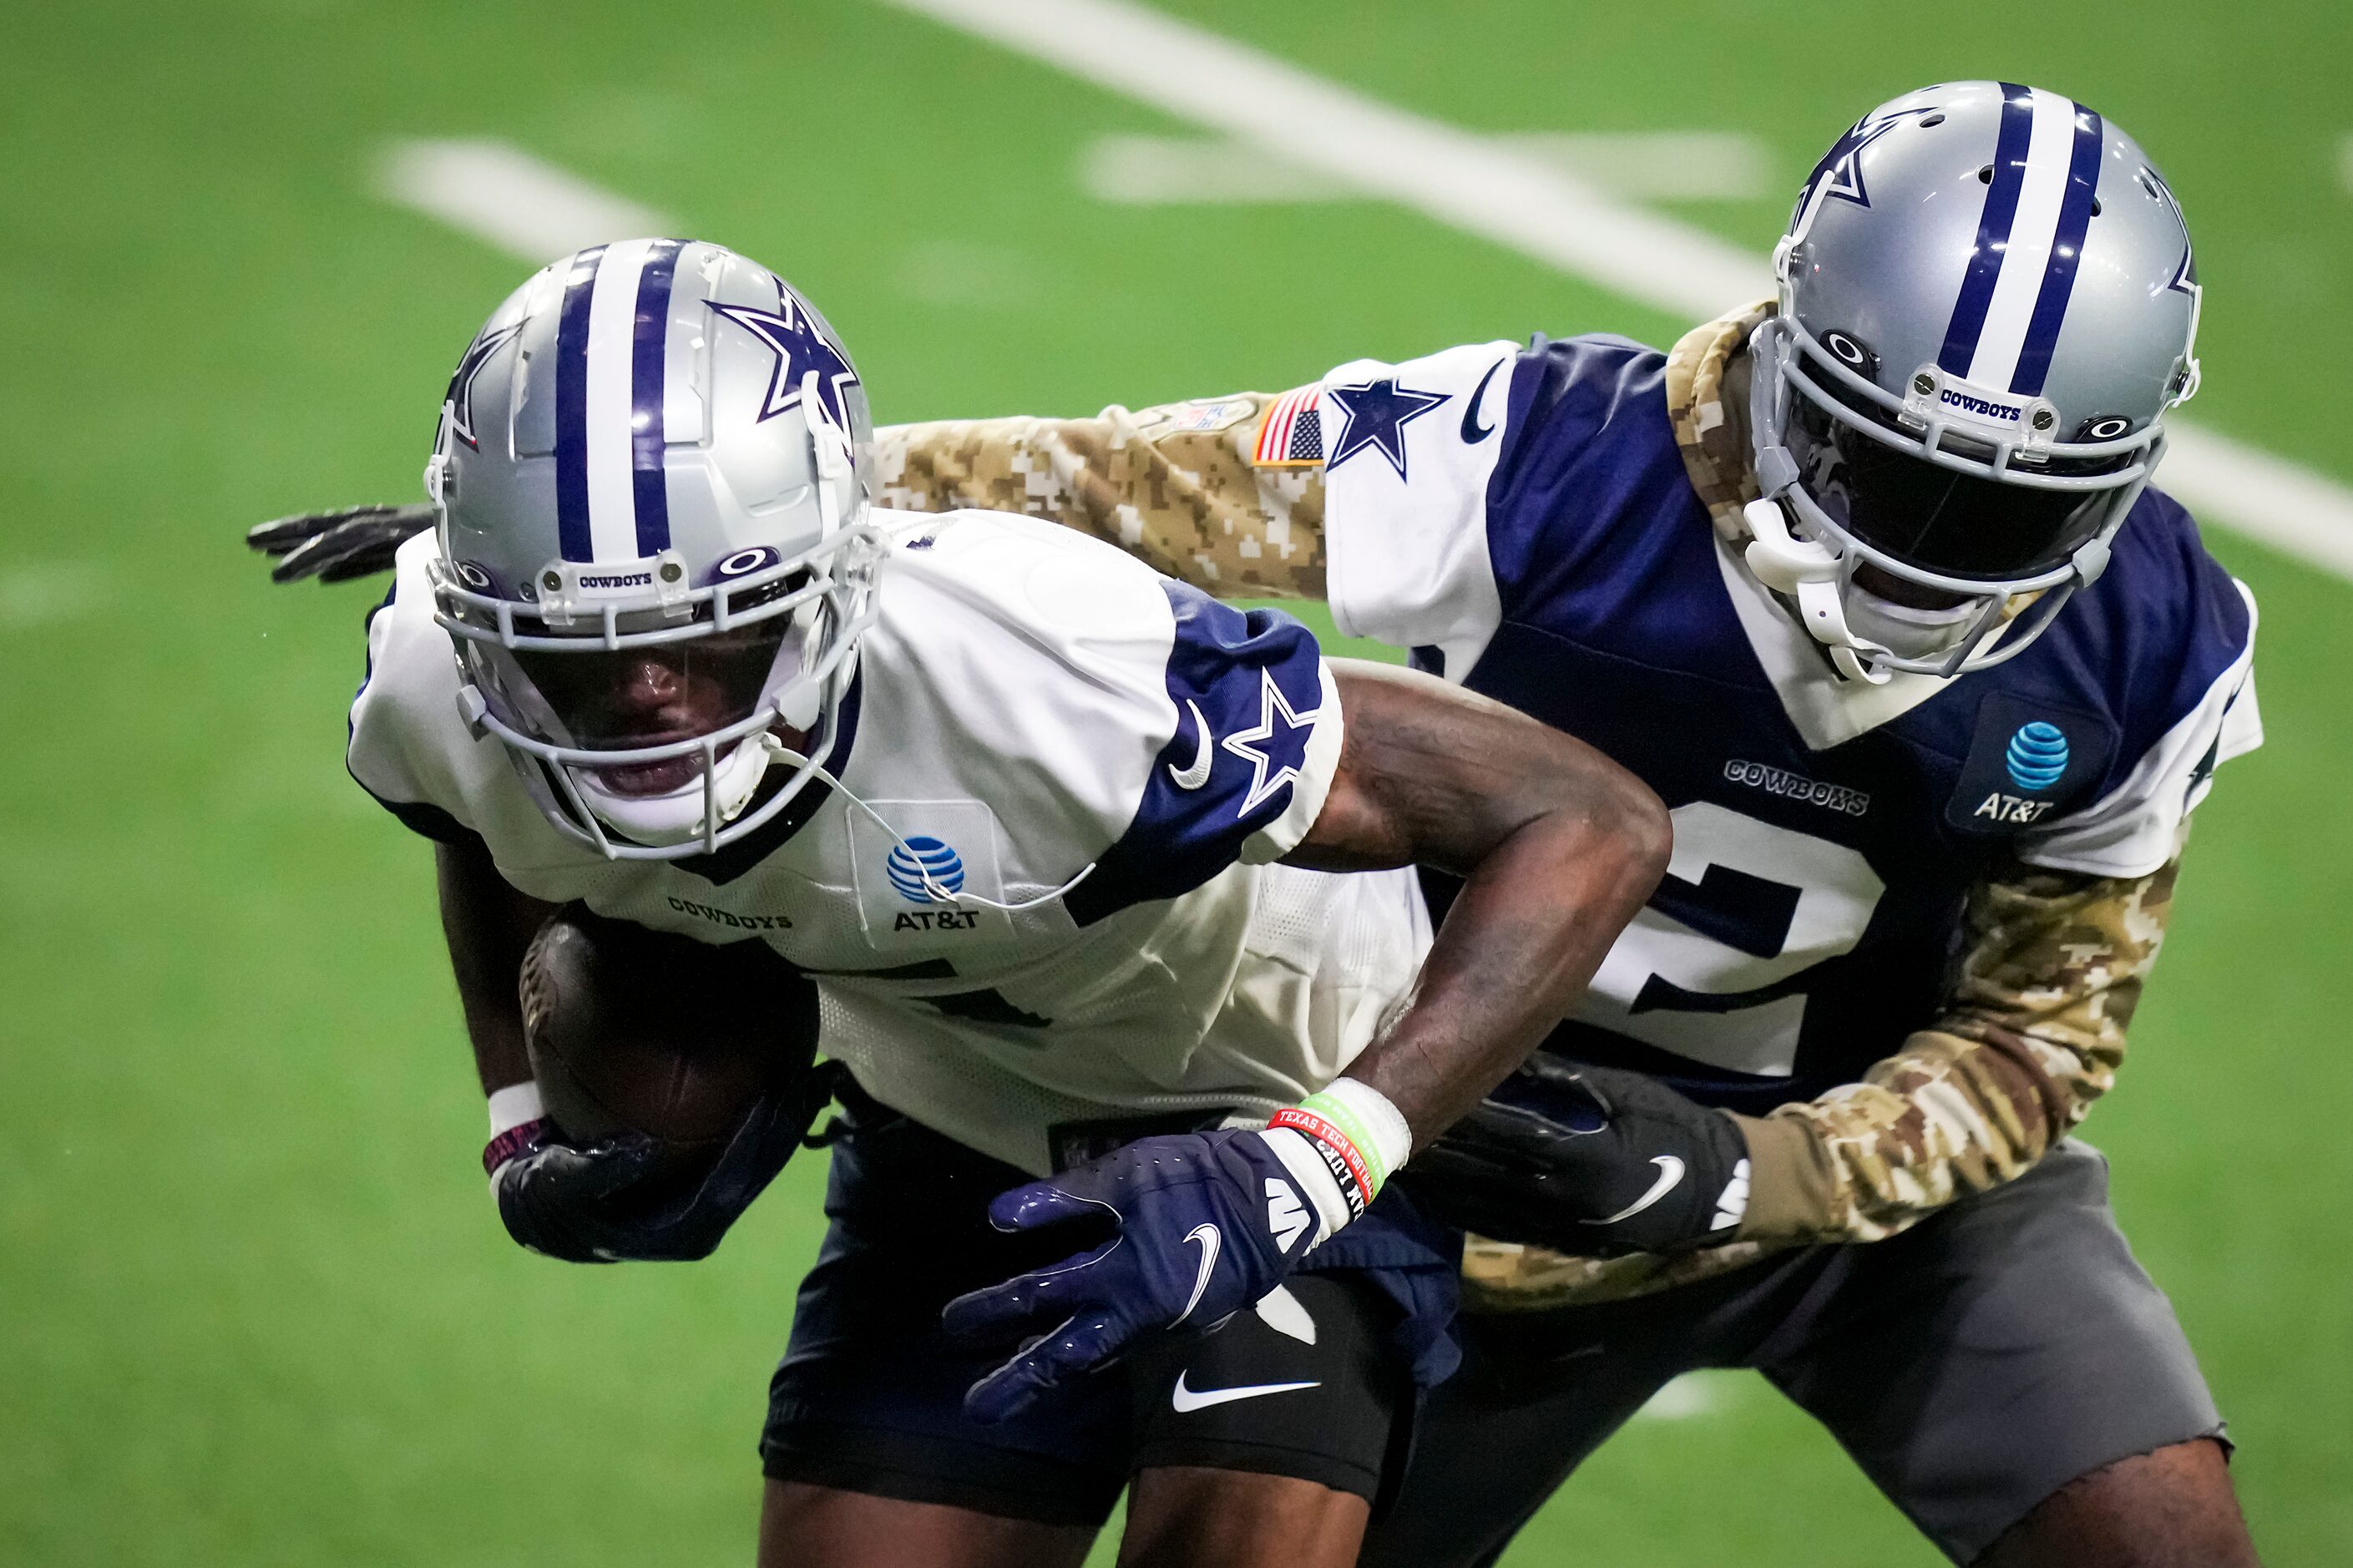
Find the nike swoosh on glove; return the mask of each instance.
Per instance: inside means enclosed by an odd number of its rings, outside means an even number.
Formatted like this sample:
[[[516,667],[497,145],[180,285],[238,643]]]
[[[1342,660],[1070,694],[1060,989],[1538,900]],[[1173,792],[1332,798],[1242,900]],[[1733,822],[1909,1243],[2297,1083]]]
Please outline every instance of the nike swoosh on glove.
[[[491,1186],[503,1223],[513,1240],[531,1250],[570,1262],[691,1261],[709,1256],[735,1221],[786,1163],[830,1095],[831,1075],[812,1070],[789,1092],[762,1098],[746,1112],[720,1152],[711,1161],[683,1163],[642,1133],[628,1132],[583,1147],[543,1141],[498,1165]]]
[[[988,1212],[999,1231],[1018,1232],[1084,1221],[1111,1232],[1102,1244],[1047,1268],[958,1298],[946,1305],[943,1322],[952,1335],[987,1342],[1040,1336],[967,1392],[964,1409],[977,1421],[997,1422],[1021,1411],[1051,1388],[1114,1360],[1146,1334],[1184,1327],[1208,1326],[1266,1296],[1327,1232],[1316,1203],[1268,1141],[1287,1131],[1222,1131],[1147,1138],[1053,1178],[999,1194]]]
[[[1542,1050],[1470,1113],[1423,1151],[1403,1179],[1423,1211],[1451,1226],[1495,1239],[1539,1245],[1580,1257],[1678,1251],[1729,1239],[1746,1211],[1750,1168],[1745,1137],[1730,1115],[1699,1104],[1642,1073],[1582,1064]]]

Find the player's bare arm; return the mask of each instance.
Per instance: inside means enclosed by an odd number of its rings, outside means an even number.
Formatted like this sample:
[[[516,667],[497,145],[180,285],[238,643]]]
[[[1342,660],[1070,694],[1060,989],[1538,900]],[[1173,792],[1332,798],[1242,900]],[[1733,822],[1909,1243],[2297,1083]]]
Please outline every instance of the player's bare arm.
[[[1334,663],[1346,724],[1340,770],[1313,829],[1288,859],[1326,870],[1360,870],[1420,863],[1466,879],[1425,963],[1411,1007],[1347,1069],[1402,1111],[1417,1145],[1436,1137],[1520,1063],[1572,1005],[1621,929],[1651,891],[1664,868],[1671,833],[1663,808],[1648,787],[1586,744],[1496,703],[1415,673],[1352,660]]]
[[[990,1214],[1004,1231],[1084,1225],[1100,1244],[1057,1265],[960,1298],[946,1310],[950,1331],[970,1339],[1030,1342],[969,1393],[965,1408],[981,1420],[1002,1419],[1151,1334],[1216,1320],[1265,1297],[1291,1270],[1367,1211],[1390,1175],[1528,1055],[1569,1006],[1665,868],[1671,836],[1663,808],[1647,787],[1587,745],[1503,706],[1414,673],[1339,660],[1332,668],[1345,729],[1337,771],[1313,825],[1286,858],[1316,868],[1362,871],[1425,862],[1462,875],[1465,889],[1440,929],[1407,1006],[1336,1082],[1273,1117],[1268,1128],[1145,1138],[1104,1159],[1001,1195]]]
[[[531,1081],[518,983],[524,957],[533,939],[556,907],[523,894],[502,879],[487,853],[477,843],[446,842],[435,844],[436,876],[442,923],[461,1006],[482,1089],[489,1096]]]

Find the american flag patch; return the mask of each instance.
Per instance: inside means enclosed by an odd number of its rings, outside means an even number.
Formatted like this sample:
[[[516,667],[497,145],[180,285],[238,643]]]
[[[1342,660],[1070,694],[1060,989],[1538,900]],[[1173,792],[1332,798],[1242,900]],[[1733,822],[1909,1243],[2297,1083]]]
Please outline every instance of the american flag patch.
[[[1269,405],[1259,428],[1251,459],[1254,467],[1314,466],[1324,460],[1320,405],[1321,384],[1289,391]]]

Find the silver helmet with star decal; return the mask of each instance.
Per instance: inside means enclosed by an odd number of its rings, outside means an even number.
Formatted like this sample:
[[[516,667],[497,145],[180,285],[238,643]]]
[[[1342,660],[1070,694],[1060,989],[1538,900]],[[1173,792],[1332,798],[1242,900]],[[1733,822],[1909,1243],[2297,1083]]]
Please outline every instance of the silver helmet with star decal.
[[[461,676],[460,709],[470,726],[504,746],[542,811],[559,831],[615,858],[672,858],[716,850],[772,819],[808,785],[835,737],[884,549],[870,519],[871,422],[862,385],[830,326],[776,274],[715,244],[642,238],[588,247],[544,268],[498,308],[467,350],[449,385],[425,485],[438,511],[438,556],[430,565],[437,619],[451,635]]]
[[[1878,107],[1842,135],[1810,176],[1775,258],[1780,310],[1754,335],[1751,437],[1762,501],[1750,504],[1748,564],[1763,582],[1795,599],[1800,618],[1847,674],[1883,681],[1893,669],[1952,676],[2022,652],[2072,594],[2105,570],[2110,543],[2164,451],[2163,415],[2196,390],[2199,289],[2187,225],[2168,186],[2135,142],[2087,107],[2050,90],[1982,80],[1930,87]]]

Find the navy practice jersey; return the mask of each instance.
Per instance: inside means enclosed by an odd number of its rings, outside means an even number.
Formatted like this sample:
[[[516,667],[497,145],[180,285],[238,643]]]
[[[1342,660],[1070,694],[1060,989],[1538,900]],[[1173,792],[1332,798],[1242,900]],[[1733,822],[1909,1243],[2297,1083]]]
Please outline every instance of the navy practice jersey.
[[[2253,600],[2205,552],[2185,510],[2155,489],[2144,494],[2116,540],[2110,568],[2014,660],[1952,681],[1900,674],[1882,687],[1840,679],[1820,649],[1719,539],[1688,478],[1665,404],[1663,353],[1619,338],[1471,345],[1401,364],[1353,362],[1322,383],[1330,596],[1341,629],[1414,649],[1417,662],[1584,738],[1642,776],[1673,811],[1672,869],[1550,1045],[1581,1058],[1651,1071],[1708,1102],[1754,1113],[1854,1080],[1938,1014],[1959,940],[1966,891],[2005,859],[2099,875],[2137,878],[2166,863],[2216,763],[2260,742],[2251,680]]]

